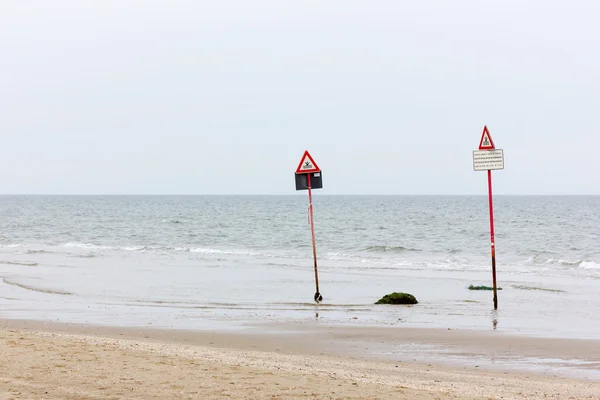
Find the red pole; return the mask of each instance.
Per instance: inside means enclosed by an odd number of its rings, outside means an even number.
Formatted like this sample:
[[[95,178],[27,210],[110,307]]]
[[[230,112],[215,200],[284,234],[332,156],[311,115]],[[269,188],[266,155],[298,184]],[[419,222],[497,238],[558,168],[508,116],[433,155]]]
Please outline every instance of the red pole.
[[[309,201],[309,212],[311,229],[314,267],[315,276],[316,292],[314,298],[315,301],[318,302],[322,300],[319,290],[319,286],[317,265],[316,244],[314,226],[313,210],[312,201],[311,183],[310,179],[311,175],[310,172],[307,176],[307,181]]]
[[[494,309],[497,310],[498,306],[496,274],[495,249],[495,242],[494,223],[493,210],[492,179],[491,170],[488,170],[488,187],[489,203],[490,223],[491,245],[492,272],[493,276],[493,293]]]

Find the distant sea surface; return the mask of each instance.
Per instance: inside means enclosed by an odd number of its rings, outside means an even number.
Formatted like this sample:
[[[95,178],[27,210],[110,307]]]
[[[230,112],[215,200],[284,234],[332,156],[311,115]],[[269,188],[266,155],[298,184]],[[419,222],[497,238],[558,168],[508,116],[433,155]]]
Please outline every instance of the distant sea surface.
[[[147,326],[188,329],[229,328],[266,321],[313,323],[317,319],[326,323],[377,326],[407,326],[499,330],[513,333],[555,337],[600,338],[600,197],[533,197],[499,196],[495,198],[496,241],[499,311],[493,311],[492,292],[466,290],[470,284],[491,286],[491,270],[488,205],[486,196],[327,196],[316,192],[314,204],[320,287],[325,302],[317,306],[312,300],[315,291],[310,230],[305,196],[0,196],[0,317],[129,326]],[[420,303],[413,307],[374,306],[379,297],[395,290],[413,293]]]

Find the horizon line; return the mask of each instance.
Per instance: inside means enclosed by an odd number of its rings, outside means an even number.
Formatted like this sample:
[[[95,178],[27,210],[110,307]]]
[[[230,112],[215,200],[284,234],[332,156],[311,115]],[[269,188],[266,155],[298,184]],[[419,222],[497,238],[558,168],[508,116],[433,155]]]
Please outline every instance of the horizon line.
[[[119,196],[141,197],[154,196],[185,196],[190,197],[197,196],[297,196],[302,194],[296,192],[295,193],[271,194],[218,193],[198,194],[188,193],[104,193],[106,194],[98,193],[0,193],[0,197],[15,196],[69,196],[89,197],[96,196],[116,197]],[[411,194],[399,194],[371,193],[367,194],[339,193],[323,193],[318,196],[407,196],[446,196],[450,197],[471,196],[487,196],[487,193],[446,194],[421,194],[417,193]],[[547,196],[579,196],[581,197],[600,196],[600,194],[546,194],[524,193],[506,194],[508,193],[500,193],[493,196],[536,196],[540,197]]]

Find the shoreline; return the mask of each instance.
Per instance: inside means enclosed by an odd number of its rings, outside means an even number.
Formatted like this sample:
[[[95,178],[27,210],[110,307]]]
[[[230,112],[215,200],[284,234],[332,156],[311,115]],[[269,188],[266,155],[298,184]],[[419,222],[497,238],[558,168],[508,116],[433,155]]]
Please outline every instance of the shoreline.
[[[316,345],[309,352],[306,346],[312,336],[299,341],[294,335],[280,335],[273,341],[273,335],[200,332],[172,332],[146,329],[124,330],[113,328],[82,326],[61,326],[33,321],[0,321],[0,351],[3,361],[0,365],[0,397],[13,398],[75,399],[122,398],[191,398],[294,399],[298,398],[333,399],[369,398],[376,399],[412,399],[417,400],[484,399],[599,399],[600,382],[541,376],[537,374],[492,371],[465,367],[453,367],[415,362],[372,360],[340,355]]]
[[[580,379],[600,382],[600,340],[584,339],[563,339],[518,335],[503,332],[403,327],[370,327],[268,322],[249,325],[233,330],[214,329],[190,330],[156,328],[148,326],[126,327],[30,320],[0,319],[0,329],[11,329],[60,334],[77,335],[158,343],[169,345],[186,345],[229,350],[246,350],[304,356],[321,356],[342,357],[371,362],[399,362],[422,366],[434,364],[441,367],[536,375]]]

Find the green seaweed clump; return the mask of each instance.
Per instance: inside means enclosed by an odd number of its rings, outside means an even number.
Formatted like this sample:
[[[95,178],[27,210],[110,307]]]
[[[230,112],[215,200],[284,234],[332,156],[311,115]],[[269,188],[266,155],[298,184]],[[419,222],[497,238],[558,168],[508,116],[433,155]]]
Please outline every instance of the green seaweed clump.
[[[477,286],[471,285],[467,288],[470,290],[489,290],[489,291],[493,290],[493,287],[485,286]],[[502,288],[497,288],[497,290],[502,290]]]
[[[418,304],[418,302],[414,296],[410,294],[401,292],[396,292],[386,295],[374,304]]]

